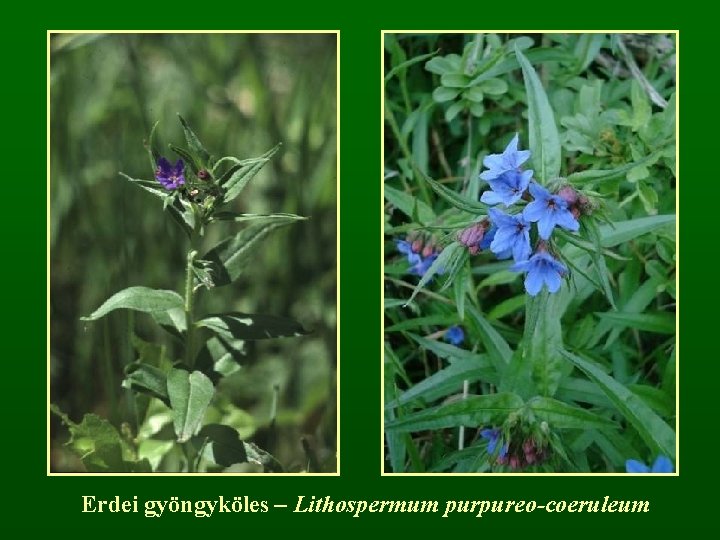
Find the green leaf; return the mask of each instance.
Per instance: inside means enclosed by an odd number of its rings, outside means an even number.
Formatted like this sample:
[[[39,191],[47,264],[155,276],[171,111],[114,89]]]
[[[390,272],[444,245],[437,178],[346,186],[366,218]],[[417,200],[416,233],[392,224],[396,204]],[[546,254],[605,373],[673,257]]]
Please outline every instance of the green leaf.
[[[268,234],[277,229],[298,221],[296,217],[282,216],[281,217],[269,218],[260,222],[253,222],[234,236],[226,239],[218,244],[201,258],[210,262],[208,266],[214,286],[220,286],[230,284],[239,277],[259,244]]]
[[[452,205],[461,210],[474,214],[480,213],[485,214],[487,213],[487,206],[481,203],[476,202],[459,194],[455,191],[449,188],[425,175],[424,179],[436,193]]]
[[[621,327],[630,328],[656,333],[673,335],[676,330],[676,323],[674,315],[666,312],[644,313],[605,312],[607,313],[594,313],[599,317]]]
[[[578,368],[582,371],[602,389],[613,404],[634,428],[648,445],[654,450],[669,457],[673,462],[675,458],[675,432],[636,395],[620,383],[589,362],[567,351],[562,351],[563,355]]]
[[[70,431],[71,439],[67,444],[81,459],[87,471],[93,473],[145,473],[152,472],[152,468],[147,459],[139,460],[127,443],[120,435],[116,428],[106,420],[94,414],[86,414],[80,424],[75,423],[55,405],[51,405],[51,411],[58,416]]]
[[[439,49],[436,51],[414,57],[403,62],[394,67],[386,74],[385,79],[386,84],[397,72],[404,70],[411,66],[428,59],[436,55],[439,51]]]
[[[597,272],[604,293],[608,301],[613,309],[617,309],[615,302],[613,293],[610,282],[608,269],[602,251],[602,240],[595,220],[585,220],[584,224],[593,243],[595,249],[589,253]]]
[[[498,373],[502,374],[512,358],[513,353],[510,347],[505,340],[480,312],[475,306],[471,304],[466,309],[471,318],[470,321],[473,325],[483,344]]]
[[[432,96],[433,100],[439,103],[443,103],[454,100],[459,94],[461,90],[460,89],[456,89],[444,87],[438,87],[433,91]]]
[[[417,215],[421,224],[425,224],[434,221],[435,215],[431,207],[424,202],[417,199],[413,196],[391,187],[392,186],[384,185],[384,193],[385,199],[411,219],[414,219],[415,210],[417,210]]]
[[[537,386],[538,391],[544,396],[554,396],[563,375],[563,366],[567,364],[559,354],[563,347],[561,322],[562,314],[562,306],[560,294],[551,294],[544,292],[532,299],[528,299],[526,304],[537,310],[536,324],[532,328],[526,327],[525,338],[528,344],[528,352],[529,360],[532,366],[533,378]]]
[[[122,387],[141,393],[147,394],[163,401],[166,405],[170,406],[169,397],[167,391],[167,374],[158,368],[144,363],[134,362],[125,367],[126,376],[122,383]]]
[[[268,219],[269,220],[274,220],[278,219],[283,220],[306,220],[306,217],[288,213],[260,214],[252,214],[229,212],[218,212],[212,216],[212,221],[223,221],[240,222],[262,220]]]
[[[155,148],[155,134],[159,121],[156,121],[151,129],[148,139],[147,144],[147,149],[151,165],[152,170],[155,171],[157,167],[156,158],[157,152]]]
[[[460,73],[447,73],[441,76],[441,84],[446,87],[457,88],[462,88],[468,85],[470,78]]]
[[[164,200],[168,195],[168,191],[159,188],[160,184],[156,181],[152,180],[154,181],[133,178],[129,176],[124,173],[120,172],[120,176],[121,176],[135,185],[148,192]]]
[[[517,395],[510,393],[500,393],[478,396],[471,396],[466,399],[428,409],[399,418],[385,425],[385,430],[394,431],[412,432],[447,428],[460,426],[475,427],[502,423],[509,414],[523,407],[523,400]]]
[[[402,331],[430,326],[449,326],[457,323],[457,317],[454,313],[449,315],[441,314],[403,320],[384,329],[385,333]]]
[[[197,326],[208,328],[219,336],[228,339],[251,340],[269,339],[280,337],[292,337],[306,335],[307,333],[299,323],[292,319],[270,315],[247,314],[238,312],[208,316],[197,322]]]
[[[247,456],[247,460],[252,463],[256,463],[262,465],[265,471],[270,472],[280,473],[284,472],[283,467],[273,455],[257,446],[256,444],[248,442],[243,442]]]
[[[190,372],[180,369],[171,369],[167,377],[167,391],[173,413],[174,427],[179,442],[184,442],[190,439],[199,429],[205,414],[214,394],[214,387],[210,379],[199,371]]]
[[[204,147],[196,135],[182,116],[178,113],[178,117],[181,123],[189,149],[196,156],[200,159],[200,163],[203,168],[207,167],[210,155]]]
[[[651,161],[656,161],[660,152],[655,152],[651,154],[631,163],[613,169],[603,170],[592,169],[573,173],[567,177],[567,181],[574,185],[587,184],[591,183],[596,184],[616,180],[624,177],[630,171]]]
[[[85,317],[81,317],[81,320],[88,321],[96,320],[117,309],[129,309],[149,313],[164,311],[175,309],[183,309],[184,305],[182,297],[177,292],[166,290],[160,290],[139,286],[135,286],[123,290],[115,294],[111,297],[89,316]]]
[[[408,300],[406,305],[413,301],[415,297],[419,292],[432,278],[436,274],[449,271],[450,267],[454,265],[458,257],[462,256],[465,252],[465,246],[454,241],[453,243],[445,247],[424,274],[414,289],[411,296]]]
[[[578,407],[547,397],[535,397],[528,402],[528,406],[539,419],[546,421],[550,425],[551,429],[591,429],[595,428],[600,429],[618,427],[610,420],[602,417],[586,409]]]
[[[182,147],[179,147],[173,144],[168,144],[169,148],[184,160],[188,166],[192,169],[193,173],[197,175],[202,166],[196,162],[195,156]]]
[[[280,143],[264,154],[254,162],[245,165],[234,172],[222,186],[225,190],[222,203],[227,203],[236,198],[242,191],[249,181],[253,179],[270,159],[280,148],[283,145]]]
[[[204,458],[222,466],[227,467],[237,463],[247,462],[248,458],[244,442],[240,438],[238,432],[233,428],[229,426],[218,424],[206,424],[200,431],[197,436],[193,437],[192,442],[198,452],[202,449]]]
[[[473,382],[478,380],[488,382],[488,374],[492,379],[493,367],[487,356],[483,355],[475,355],[471,358],[459,359],[453,362],[447,367],[422,380],[422,381],[401,394],[398,398],[385,404],[386,408],[404,405],[418,399],[432,401],[462,391],[462,387],[465,380]]]
[[[561,161],[561,146],[553,112],[542,84],[533,67],[517,46],[514,52],[522,68],[528,101],[529,133],[529,147],[532,153],[532,158],[536,175],[543,184],[560,175]]]
[[[603,247],[609,248],[629,241],[643,235],[674,223],[676,218],[674,214],[668,215],[659,215],[634,219],[626,221],[616,222],[611,225],[605,225],[601,227],[599,233]]]

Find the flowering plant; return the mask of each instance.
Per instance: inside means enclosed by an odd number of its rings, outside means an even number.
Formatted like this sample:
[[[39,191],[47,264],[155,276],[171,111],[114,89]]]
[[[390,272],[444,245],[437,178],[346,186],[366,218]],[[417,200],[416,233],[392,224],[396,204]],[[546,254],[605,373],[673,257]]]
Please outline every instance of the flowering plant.
[[[221,386],[224,378],[240,370],[248,341],[300,336],[306,332],[298,322],[282,316],[239,312],[201,313],[197,302],[201,294],[230,284],[239,278],[261,243],[271,232],[306,218],[291,213],[247,214],[233,211],[230,204],[278,151],[280,144],[259,157],[242,160],[232,156],[213,158],[184,119],[179,117],[188,147],[168,146],[179,158],[173,163],[156,148],[154,139],[156,123],[146,144],[154,179],[137,179],[121,173],[125,179],[152,195],[187,236],[189,246],[185,258],[184,278],[181,292],[133,285],[114,294],[84,319],[89,324],[121,308],[148,315],[177,344],[177,350],[147,342],[134,335],[132,339],[139,358],[127,367],[122,385],[134,393],[138,418],[143,422],[138,433],[130,433],[130,427],[121,433],[109,422],[93,414],[87,414],[80,423],[75,423],[56,407],[52,407],[71,431],[69,446],[78,453],[88,472],[151,472],[160,470],[177,472],[282,471],[283,467],[274,457],[254,443],[242,439],[238,429],[207,412],[212,402],[227,400]],[[208,249],[203,246],[209,229],[220,222],[240,224],[241,229]],[[174,358],[171,351],[182,350],[182,358]]]
[[[655,72],[620,83],[611,77],[598,77],[588,69],[605,49],[626,50],[627,35],[557,35],[552,48],[539,48],[531,37],[471,36],[411,36],[401,40],[386,34],[389,68],[386,80],[386,221],[384,402],[387,470],[394,472],[644,472],[651,456],[664,456],[658,472],[671,472],[675,458],[675,365],[674,184],[675,126],[673,85]],[[437,48],[456,46],[458,38],[465,42],[462,54],[437,55]],[[433,258],[421,268],[408,258],[421,255],[431,245]],[[502,94],[483,90],[489,81],[501,81]],[[450,340],[457,328],[464,329],[464,341]],[[627,62],[602,53],[604,62]],[[651,56],[653,43],[641,42]],[[429,100],[422,91],[435,87]],[[608,139],[618,142],[609,153]]]

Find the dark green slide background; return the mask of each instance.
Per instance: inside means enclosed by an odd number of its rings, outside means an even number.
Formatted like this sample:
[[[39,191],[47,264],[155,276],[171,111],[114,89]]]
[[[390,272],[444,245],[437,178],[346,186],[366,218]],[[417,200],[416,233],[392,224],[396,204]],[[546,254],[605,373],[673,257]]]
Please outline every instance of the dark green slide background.
[[[126,2],[73,8],[58,5],[49,11],[37,4],[26,15],[7,15],[2,40],[4,105],[2,114],[3,206],[3,366],[2,370],[3,528],[47,528],[52,536],[73,531],[89,537],[120,529],[135,532],[201,534],[323,536],[339,529],[384,529],[390,534],[461,535],[469,538],[477,534],[577,536],[592,532],[658,533],[678,528],[713,527],[717,470],[717,405],[718,365],[716,341],[717,273],[714,266],[718,190],[713,147],[717,144],[717,90],[716,33],[708,16],[702,24],[686,22],[658,5],[606,2],[596,5],[562,2],[522,5],[476,3],[421,6],[384,3],[382,7],[328,4],[321,8],[299,3],[233,4],[221,7]],[[380,477],[380,211],[380,30],[401,29],[679,29],[680,85],[680,298],[680,477]],[[46,477],[46,33],[48,29],[160,29],[340,29],[341,77],[341,477]],[[81,495],[151,499],[211,499],[240,496],[293,506],[298,495],[330,496],[336,499],[536,499],[540,505],[551,499],[648,499],[652,508],[649,514],[488,514],[480,519],[464,514],[443,520],[439,515],[367,514],[355,520],[348,514],[295,514],[283,509],[264,514],[220,514],[204,520],[182,513],[151,520],[140,514],[81,514]]]

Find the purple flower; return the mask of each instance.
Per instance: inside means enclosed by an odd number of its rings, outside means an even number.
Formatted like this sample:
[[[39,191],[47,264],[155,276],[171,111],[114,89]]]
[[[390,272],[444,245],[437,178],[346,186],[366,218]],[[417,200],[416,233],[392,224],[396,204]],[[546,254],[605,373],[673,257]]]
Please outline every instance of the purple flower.
[[[571,231],[577,231],[579,228],[579,223],[568,207],[567,201],[560,196],[551,194],[548,190],[535,183],[531,183],[529,187],[531,193],[535,201],[528,204],[523,213],[526,220],[532,222],[538,222],[538,230],[541,238],[547,240],[550,236],[556,225]]]
[[[487,449],[488,454],[494,454],[498,444],[501,440],[501,433],[499,429],[483,429],[480,433],[481,437],[488,440]],[[509,445],[507,441],[500,449],[498,457],[501,459],[506,457],[508,451]]]
[[[499,258],[508,258],[511,253],[515,261],[523,261],[527,260],[531,253],[529,233],[530,224],[525,219],[522,214],[510,215],[496,209],[490,209],[489,213],[493,223],[498,228],[491,243],[490,248]]]
[[[464,332],[462,327],[456,325],[451,327],[445,332],[444,339],[451,344],[457,346],[462,344],[464,340]]]
[[[516,262],[511,268],[512,271],[519,272],[528,272],[524,282],[526,290],[531,296],[536,296],[542,288],[543,284],[547,285],[549,292],[554,293],[560,289],[563,274],[567,273],[567,268],[561,263],[554,259],[551,255],[544,251],[539,251],[526,261]]]
[[[530,156],[530,151],[518,151],[518,135],[516,134],[502,154],[493,154],[486,157],[482,163],[489,169],[480,174],[481,178],[489,183],[491,190],[482,194],[481,201],[489,205],[503,204],[509,206],[520,200],[528,186],[533,174],[532,170],[523,171],[520,167]]]
[[[163,186],[167,190],[171,190],[176,189],[185,184],[184,169],[184,162],[179,158],[174,167],[166,158],[162,157],[158,161],[155,177]]]
[[[651,469],[646,464],[636,460],[626,460],[626,473],[673,473],[673,465],[670,459],[662,455],[657,457]]]

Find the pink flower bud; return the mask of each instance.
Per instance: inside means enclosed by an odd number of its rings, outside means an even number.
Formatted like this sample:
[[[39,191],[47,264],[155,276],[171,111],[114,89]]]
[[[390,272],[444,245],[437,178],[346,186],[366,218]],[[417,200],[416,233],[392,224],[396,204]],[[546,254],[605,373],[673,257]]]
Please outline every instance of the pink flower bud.
[[[576,190],[570,186],[566,186],[561,188],[557,195],[564,200],[571,206],[575,204],[578,200],[578,194]]]

